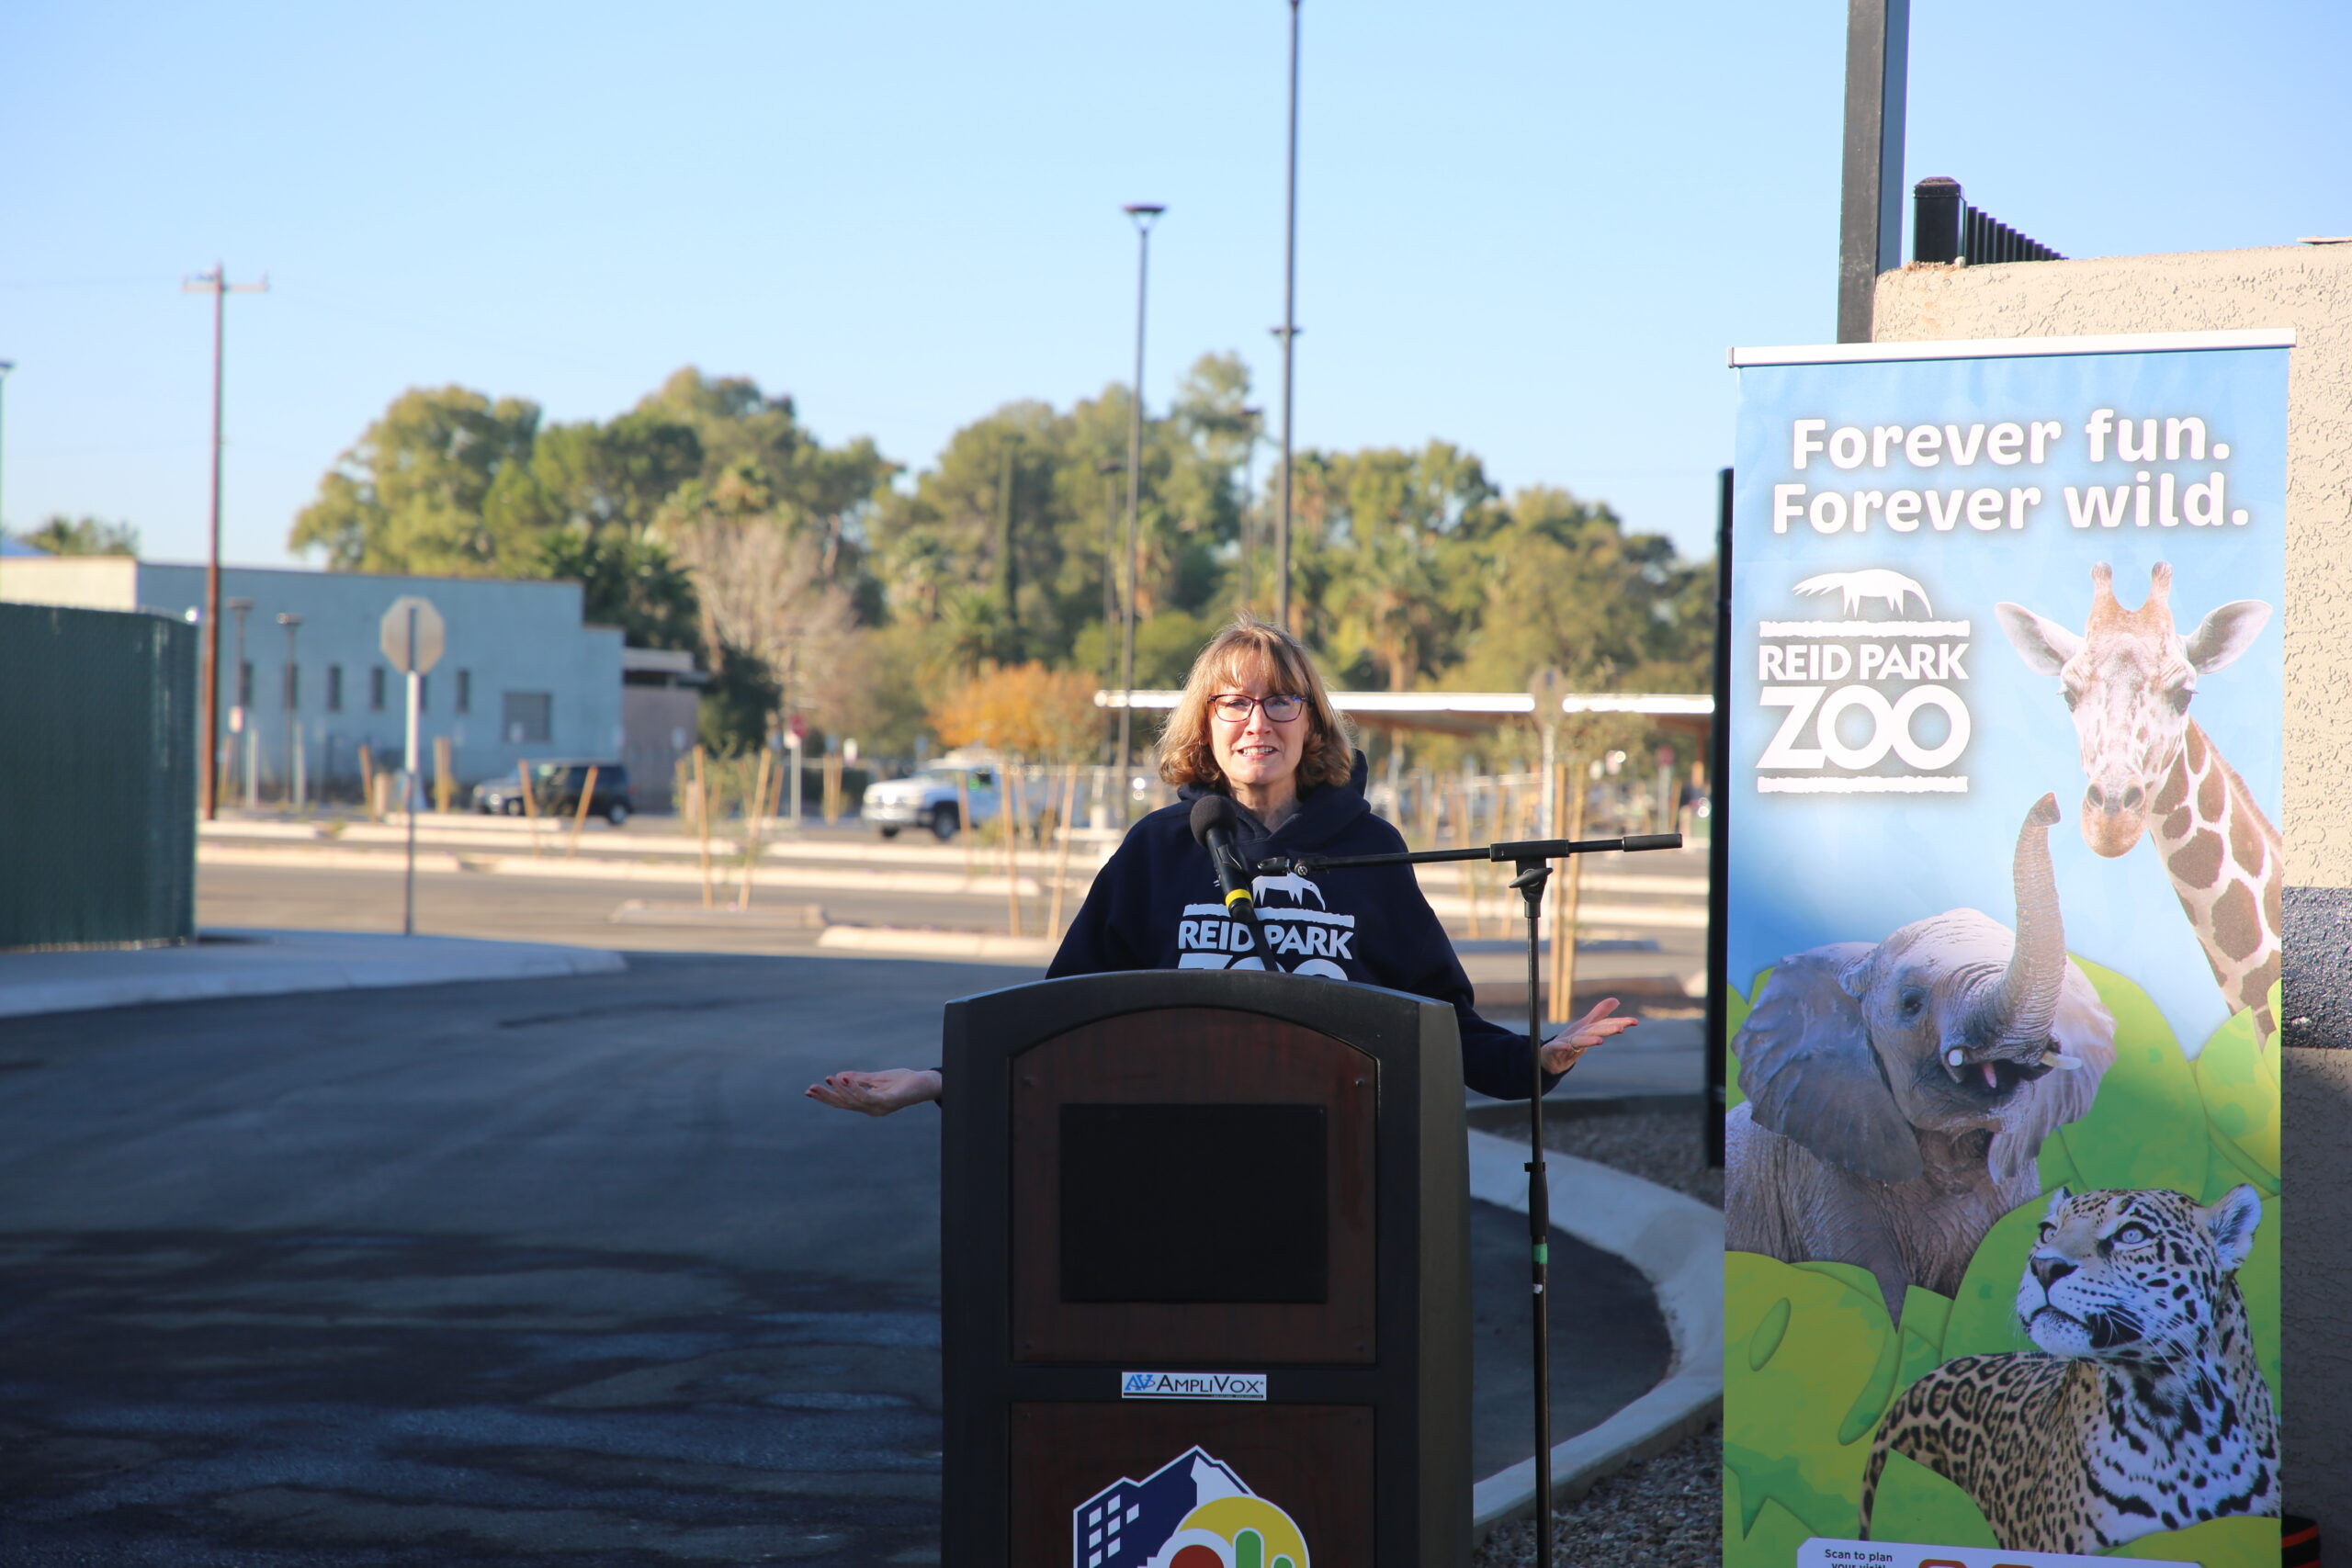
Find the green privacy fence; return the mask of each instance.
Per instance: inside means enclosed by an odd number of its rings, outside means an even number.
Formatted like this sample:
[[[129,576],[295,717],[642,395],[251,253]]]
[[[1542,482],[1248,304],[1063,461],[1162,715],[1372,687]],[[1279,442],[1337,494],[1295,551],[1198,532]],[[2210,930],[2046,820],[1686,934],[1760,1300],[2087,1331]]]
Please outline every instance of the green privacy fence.
[[[198,627],[161,615],[0,604],[0,949],[188,940],[194,936]]]

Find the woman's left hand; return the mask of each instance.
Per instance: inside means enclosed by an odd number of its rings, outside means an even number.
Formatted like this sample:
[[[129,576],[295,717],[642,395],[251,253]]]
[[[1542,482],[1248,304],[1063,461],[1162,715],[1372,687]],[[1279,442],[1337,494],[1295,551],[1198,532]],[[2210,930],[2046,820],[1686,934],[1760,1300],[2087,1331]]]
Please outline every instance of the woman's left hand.
[[[1542,1048],[1541,1058],[1544,1072],[1555,1075],[1566,1073],[1589,1048],[1636,1025],[1639,1020],[1628,1017],[1611,1017],[1618,1005],[1617,998],[1603,998],[1583,1017],[1556,1034]]]

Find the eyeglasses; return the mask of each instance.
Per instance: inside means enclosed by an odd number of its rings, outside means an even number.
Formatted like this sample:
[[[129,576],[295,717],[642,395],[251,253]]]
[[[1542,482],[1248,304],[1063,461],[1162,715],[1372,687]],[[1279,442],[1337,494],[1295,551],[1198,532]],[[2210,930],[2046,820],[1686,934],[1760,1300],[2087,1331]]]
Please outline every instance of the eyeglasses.
[[[1270,694],[1261,698],[1243,694],[1226,694],[1210,698],[1212,708],[1227,721],[1238,725],[1247,724],[1254,709],[1261,708],[1269,722],[1279,724],[1296,720],[1304,711],[1306,702],[1300,695],[1286,694]]]

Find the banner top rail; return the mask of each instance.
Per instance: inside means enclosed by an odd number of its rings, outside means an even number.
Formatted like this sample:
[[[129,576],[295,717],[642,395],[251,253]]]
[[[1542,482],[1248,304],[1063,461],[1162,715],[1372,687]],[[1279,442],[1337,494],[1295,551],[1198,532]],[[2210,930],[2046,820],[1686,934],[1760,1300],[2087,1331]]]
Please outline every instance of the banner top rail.
[[[1732,368],[1790,365],[2165,352],[2188,352],[2295,346],[2296,335],[2293,328],[2262,328],[2203,332],[1742,347],[1728,349],[1728,364]]]

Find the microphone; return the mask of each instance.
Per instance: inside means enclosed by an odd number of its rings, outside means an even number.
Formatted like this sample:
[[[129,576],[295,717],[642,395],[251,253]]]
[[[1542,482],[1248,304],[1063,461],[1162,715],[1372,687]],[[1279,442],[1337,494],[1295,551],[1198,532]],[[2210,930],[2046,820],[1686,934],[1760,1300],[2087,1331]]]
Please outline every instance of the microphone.
[[[1234,805],[1227,795],[1209,793],[1193,801],[1188,822],[1194,840],[1209,851],[1227,910],[1249,930],[1254,952],[1268,971],[1275,968],[1255,910],[1248,873],[1240,864],[1233,840]]]

